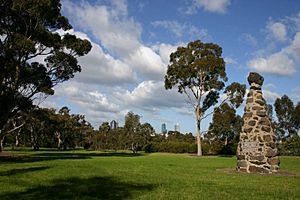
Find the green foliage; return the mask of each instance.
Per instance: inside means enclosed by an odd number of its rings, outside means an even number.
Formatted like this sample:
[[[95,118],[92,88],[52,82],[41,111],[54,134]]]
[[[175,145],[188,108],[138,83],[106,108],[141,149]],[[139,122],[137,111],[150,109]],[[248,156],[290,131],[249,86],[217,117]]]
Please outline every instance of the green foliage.
[[[285,136],[290,136],[295,133],[297,132],[297,123],[295,115],[296,111],[295,110],[293,102],[290,100],[288,96],[284,95],[280,98],[277,98],[274,104],[275,109],[278,122],[276,128],[277,128],[276,132],[278,136],[279,139],[281,139]]]
[[[212,121],[209,126],[209,132],[205,135],[206,139],[206,143],[208,144],[209,148],[209,154],[221,154],[232,155],[236,153],[236,148],[239,138],[239,133],[241,132],[243,119],[238,115],[236,115],[235,109],[228,104],[224,103],[219,107],[215,108]]]
[[[36,94],[52,95],[54,92],[52,88],[59,83],[66,81],[74,76],[74,74],[81,71],[81,67],[78,63],[77,58],[86,54],[90,51],[91,45],[89,41],[80,39],[75,36],[68,33],[60,35],[56,32],[61,29],[66,31],[72,28],[67,19],[60,14],[61,5],[59,0],[0,0],[0,34],[1,38],[0,45],[0,110],[0,136],[5,135],[4,126],[11,120],[17,116],[20,111],[32,109],[32,100],[37,97]],[[45,58],[40,62],[37,61],[42,58]]]
[[[281,155],[295,155],[300,156],[300,138],[298,134],[294,134],[287,138],[279,144],[279,150]]]
[[[190,143],[181,141],[164,141],[162,142],[155,142],[147,144],[143,149],[146,153],[156,152],[160,152],[177,153],[196,153],[197,148],[195,143]]]

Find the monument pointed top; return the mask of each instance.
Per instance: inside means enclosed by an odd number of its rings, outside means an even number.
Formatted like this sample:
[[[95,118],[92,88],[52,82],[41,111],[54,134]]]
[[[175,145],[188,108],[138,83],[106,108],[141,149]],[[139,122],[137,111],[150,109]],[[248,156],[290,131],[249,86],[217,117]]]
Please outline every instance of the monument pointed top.
[[[250,72],[249,76],[248,77],[248,82],[250,86],[252,83],[255,83],[261,86],[263,85],[264,78],[262,76],[255,72]]]

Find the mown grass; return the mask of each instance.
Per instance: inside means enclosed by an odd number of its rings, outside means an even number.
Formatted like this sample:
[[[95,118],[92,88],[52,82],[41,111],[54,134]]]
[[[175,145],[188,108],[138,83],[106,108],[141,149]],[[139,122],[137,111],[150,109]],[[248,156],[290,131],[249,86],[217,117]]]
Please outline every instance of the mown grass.
[[[228,173],[225,169],[234,169],[236,162],[236,157],[211,156],[199,158],[185,154],[164,154],[160,153],[148,154],[139,154],[135,156],[129,152],[111,152],[73,151],[62,152],[49,150],[40,152],[24,151],[15,151],[16,157],[0,157],[0,200],[37,199],[173,199],[272,199],[300,199],[300,176],[284,176],[280,175],[264,176],[257,174],[250,174]],[[281,157],[281,170],[300,174],[300,157]]]

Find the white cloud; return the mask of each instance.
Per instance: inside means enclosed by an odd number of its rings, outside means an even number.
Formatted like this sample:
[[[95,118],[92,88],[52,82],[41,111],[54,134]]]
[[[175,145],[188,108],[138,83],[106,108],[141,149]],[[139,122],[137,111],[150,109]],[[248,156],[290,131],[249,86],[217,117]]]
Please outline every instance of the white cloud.
[[[282,42],[287,40],[287,29],[285,25],[283,23],[279,22],[272,22],[272,21],[267,24],[267,29],[270,33],[272,38],[276,39],[277,40]]]
[[[184,35],[188,35],[193,39],[211,39],[206,29],[199,29],[198,27],[185,23],[181,23],[177,21],[173,20],[174,21],[164,20],[158,21],[160,20],[150,23],[155,27],[161,27],[165,29],[166,29],[172,33],[177,37],[181,37]]]
[[[233,58],[231,57],[225,57],[224,60],[227,65],[235,65],[239,63]]]
[[[132,68],[122,61],[114,58],[108,54],[105,54],[102,49],[99,45],[92,42],[93,46],[91,52],[87,55],[83,57],[79,58],[79,62],[82,66],[82,72],[76,76],[76,80],[78,80],[87,83],[99,84],[112,85],[120,85],[125,84],[132,83],[136,82],[136,76]]]
[[[79,4],[74,3],[70,1],[63,1],[63,8],[67,13],[75,21],[77,26],[78,26],[84,30],[92,33],[94,37],[100,40],[101,44],[103,44],[107,50],[115,54],[120,55],[127,55],[131,53],[137,49],[140,45],[140,38],[142,29],[140,24],[136,22],[131,18],[127,16],[127,6],[125,1],[119,1],[113,0],[111,6],[97,5],[91,5],[87,2],[83,1]]]
[[[197,11],[197,9],[203,9],[206,11],[216,13],[226,13],[228,7],[231,3],[231,1],[229,0],[193,0],[192,5],[188,7],[185,13],[188,14],[195,14]]]
[[[285,50],[286,53],[291,55],[296,61],[300,62],[300,30],[295,36],[290,46],[288,46]]]
[[[186,101],[185,96],[178,93],[176,89],[172,90],[165,90],[163,81],[144,81],[138,85],[132,92],[127,90],[125,94],[122,92],[118,92],[115,94],[117,98],[122,99],[123,102],[130,107],[131,106],[137,107],[142,110],[150,111],[154,112],[158,111],[162,108],[175,108],[182,107],[186,105]]]
[[[144,77],[156,80],[160,80],[164,76],[166,68],[159,55],[154,52],[151,48],[143,46],[141,46],[136,52],[132,54],[127,58],[126,57],[126,62],[128,63],[142,74]]]
[[[82,67],[82,71],[78,74],[76,74],[74,79],[81,82],[85,83],[111,85],[121,85],[126,84],[135,83],[137,79],[136,75],[131,67],[127,64],[121,60],[114,58],[109,54],[104,52],[101,46],[93,42],[86,34],[72,29],[66,32],[60,30],[58,31],[60,35],[67,33],[73,34],[82,39],[86,39],[90,41],[92,48],[90,52],[86,55],[78,58],[79,63]]]
[[[288,57],[285,53],[281,52],[270,55],[269,57],[263,58],[262,57],[253,59],[248,62],[248,66],[252,69],[259,72],[268,73],[277,75],[281,75],[285,76],[294,74],[296,70],[295,68],[296,68],[294,61]]]
[[[274,103],[276,99],[280,97],[280,95],[274,91],[266,89],[264,89],[263,92],[264,99],[266,100],[268,104],[272,104]]]
[[[300,32],[297,32],[294,37],[291,43],[287,46],[283,48],[279,51],[268,56],[261,57],[257,57],[251,60],[247,63],[249,67],[250,68],[259,72],[263,72],[278,75],[285,76],[289,76],[295,74],[297,70],[297,67],[300,63]]]
[[[115,103],[113,98],[104,93],[100,92],[97,87],[89,84],[80,83],[73,80],[71,80],[55,87],[55,95],[51,96],[44,101],[41,105],[43,107],[53,107],[57,109],[65,105],[70,106],[73,112],[85,115],[87,120],[92,123],[93,126],[96,127],[103,121],[109,121],[113,119],[122,119],[124,115],[122,111],[124,110],[121,105]],[[54,105],[53,102],[57,102]]]
[[[164,64],[167,65],[169,64],[170,56],[171,53],[176,51],[177,47],[179,46],[183,46],[183,44],[173,45],[162,43],[160,44],[154,45],[153,44],[152,49],[159,54]]]

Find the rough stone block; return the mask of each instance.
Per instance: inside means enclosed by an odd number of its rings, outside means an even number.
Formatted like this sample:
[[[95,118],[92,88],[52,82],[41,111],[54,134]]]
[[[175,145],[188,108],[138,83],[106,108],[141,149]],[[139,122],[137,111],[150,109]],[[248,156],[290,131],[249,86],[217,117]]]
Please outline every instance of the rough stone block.
[[[272,165],[270,169],[272,173],[273,172],[277,172],[279,170],[279,166],[275,165]]]
[[[237,155],[237,159],[240,160],[245,160],[245,155]]]
[[[266,158],[262,155],[258,156],[250,156],[250,159],[253,160],[255,160],[262,161]]]
[[[274,149],[276,146],[274,142],[269,142],[271,143],[266,143],[266,147],[267,146],[271,148]]]
[[[274,157],[278,155],[277,151],[270,148],[269,147],[266,151],[266,156],[270,158],[270,157]]]
[[[239,168],[240,167],[247,167],[248,165],[247,161],[243,160],[238,160],[237,164]]]
[[[263,110],[264,108],[259,106],[255,106],[251,109],[256,110]]]
[[[271,124],[269,120],[265,117],[263,117],[263,119],[262,117],[258,123],[260,125],[270,126]]]
[[[253,116],[252,112],[247,112],[244,114],[244,118],[249,118]]]
[[[248,125],[251,126],[255,126],[256,122],[255,120],[252,120],[248,122]]]
[[[256,111],[256,114],[261,117],[265,117],[266,116],[266,112],[264,111]]]
[[[278,156],[272,158],[268,158],[268,160],[267,160],[270,165],[279,165],[280,164],[280,160],[279,160]]]
[[[269,143],[270,142],[272,141],[272,137],[269,135],[264,135],[263,138],[264,141]]]
[[[249,165],[249,170],[250,172],[263,173],[269,173],[269,170],[266,169],[261,166],[255,166],[251,165],[250,167]]]
[[[246,102],[248,104],[249,103],[253,103],[253,98],[248,98]]]
[[[262,165],[266,164],[266,161],[260,161],[254,160],[250,160],[251,163],[257,165]]]
[[[260,99],[258,99],[254,101],[256,102],[254,103],[260,104],[258,105],[264,106],[265,104],[266,103],[262,100]]]
[[[271,128],[268,126],[262,126],[262,131],[269,132],[271,131]]]
[[[245,127],[244,132],[249,133],[254,129],[251,127],[247,128],[246,129]]]

